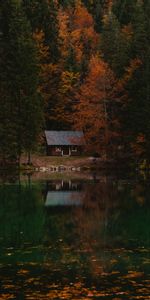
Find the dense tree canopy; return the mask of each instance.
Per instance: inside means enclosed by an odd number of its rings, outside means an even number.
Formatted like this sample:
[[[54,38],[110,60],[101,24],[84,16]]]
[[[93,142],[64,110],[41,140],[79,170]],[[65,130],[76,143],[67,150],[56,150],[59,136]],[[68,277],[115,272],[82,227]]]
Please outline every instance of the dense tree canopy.
[[[150,148],[150,85],[149,81],[150,75],[150,23],[149,18],[150,6],[148,0],[99,0],[67,0],[63,1],[59,0],[1,0],[0,6],[1,10],[1,30],[0,34],[1,48],[0,58],[1,74],[1,105],[0,118],[2,122],[0,128],[1,147],[0,156],[6,160],[10,157],[18,158],[23,151],[31,152],[39,136],[41,126],[51,129],[70,129],[79,127],[84,130],[88,145],[92,144],[92,152],[99,151],[114,156],[121,147],[126,154],[139,159],[144,158],[148,159]],[[104,95],[104,81],[105,83],[105,98]]]

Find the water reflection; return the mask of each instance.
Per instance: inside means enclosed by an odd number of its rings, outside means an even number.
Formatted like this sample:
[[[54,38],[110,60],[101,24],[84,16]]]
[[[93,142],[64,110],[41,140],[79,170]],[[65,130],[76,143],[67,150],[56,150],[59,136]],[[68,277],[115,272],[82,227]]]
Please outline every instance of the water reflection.
[[[119,180],[111,177],[100,176],[97,180],[60,179],[32,182],[32,180],[16,184],[2,184],[0,188],[0,265],[1,299],[130,299],[150,299],[150,228],[149,223],[150,217],[149,184],[145,182]]]
[[[45,206],[49,207],[62,206],[77,206],[82,205],[82,193],[81,191],[82,185],[81,183],[77,181],[65,180],[59,180],[51,181],[53,180],[49,181],[48,181],[46,187],[47,185],[46,194],[46,199]]]

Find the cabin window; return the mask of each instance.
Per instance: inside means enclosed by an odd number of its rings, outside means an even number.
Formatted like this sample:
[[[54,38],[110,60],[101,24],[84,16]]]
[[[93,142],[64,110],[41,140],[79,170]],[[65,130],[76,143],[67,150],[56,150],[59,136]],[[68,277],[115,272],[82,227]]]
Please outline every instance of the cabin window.
[[[78,148],[77,150],[77,146],[72,146],[71,150],[73,151],[71,152],[77,152]]]
[[[61,147],[56,147],[55,150],[57,152],[61,152]]]

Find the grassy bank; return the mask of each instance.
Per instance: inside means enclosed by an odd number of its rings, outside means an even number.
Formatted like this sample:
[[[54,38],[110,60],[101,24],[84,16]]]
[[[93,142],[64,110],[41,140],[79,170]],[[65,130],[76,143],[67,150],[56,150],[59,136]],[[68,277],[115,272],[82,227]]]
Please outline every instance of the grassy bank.
[[[31,160],[32,161],[31,165],[28,165],[27,162],[28,160],[26,155],[22,155],[20,163],[20,169],[16,164],[16,168],[14,164],[11,167],[12,171],[14,169],[24,172],[24,171],[28,172],[39,171],[43,172],[50,171],[63,171],[63,170],[68,172],[73,171],[89,171],[101,171],[103,170],[108,171],[112,171],[116,170],[117,171],[122,170],[129,169],[128,164],[123,163],[119,163],[118,161],[113,160],[109,160],[105,161],[100,158],[96,158],[87,156],[70,156],[72,157],[66,156],[61,157],[55,156],[49,156],[37,154],[33,154]],[[8,166],[4,166],[3,170],[9,170]]]
[[[31,169],[33,165],[34,168],[47,168],[63,166],[66,167],[71,167],[80,168],[78,167],[85,168],[83,167],[88,168],[90,167],[92,163],[92,159],[91,158],[86,156],[74,157],[65,156],[61,157],[53,156],[48,156],[38,155],[34,154],[32,157],[32,162]],[[27,161],[27,158],[24,154],[21,159],[21,167],[23,168],[27,168],[28,166],[26,165]]]

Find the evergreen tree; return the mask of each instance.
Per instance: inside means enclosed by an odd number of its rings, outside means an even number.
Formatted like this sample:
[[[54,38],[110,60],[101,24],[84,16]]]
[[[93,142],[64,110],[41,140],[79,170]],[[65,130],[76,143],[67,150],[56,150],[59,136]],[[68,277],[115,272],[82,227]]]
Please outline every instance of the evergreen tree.
[[[59,46],[58,29],[58,6],[54,0],[31,0],[33,1],[27,0],[23,0],[23,3],[24,9],[29,20],[31,24],[33,32],[42,30],[44,33],[44,44],[48,46],[49,46],[49,62],[54,63],[58,61],[60,53],[59,54],[59,50],[60,44]]]
[[[132,18],[132,16],[137,0],[114,0],[113,3],[113,13],[114,13],[121,24],[122,25],[126,25],[130,23]]]
[[[129,53],[131,40],[129,36],[129,39],[127,34],[123,32],[119,22],[115,15],[113,14],[111,10],[109,10],[107,14],[104,16],[103,25],[103,30],[101,36],[101,38],[100,47],[104,55],[104,59],[108,62],[118,77],[122,76],[124,69],[128,64],[129,60]]]
[[[128,135],[131,141],[137,144],[139,135],[143,135],[143,153],[144,157],[148,158],[150,149],[150,84],[149,80],[150,76],[150,50],[149,46],[150,42],[150,26],[148,14],[147,10],[144,9],[144,5],[142,1],[137,1],[132,17],[133,36],[132,49],[132,60],[138,59],[140,63],[138,68],[134,72],[132,78],[128,82],[127,87],[130,99],[127,109],[125,117],[125,124],[128,131]]]
[[[102,23],[103,15],[105,10],[106,4],[107,1],[105,0],[92,0],[94,1],[88,0],[83,0],[82,2],[84,3],[85,7],[87,7],[88,10],[92,15],[95,22],[95,29],[97,32],[101,32],[102,30]]]
[[[60,0],[58,1],[60,5],[61,6],[65,8],[70,7],[74,7],[75,1],[76,0]]]
[[[3,111],[3,116],[1,116],[1,122],[0,130],[2,145],[2,151],[1,155],[3,159],[7,153],[7,157],[13,156],[19,160],[21,155],[24,150],[30,153],[34,146],[41,126],[42,112],[41,101],[37,92],[38,76],[38,72],[35,46],[32,38],[31,29],[22,8],[21,0],[3,0],[1,6],[1,25],[2,30],[1,37],[2,44],[1,53],[1,83],[2,96],[1,105],[1,111]]]

